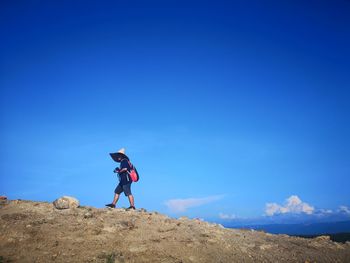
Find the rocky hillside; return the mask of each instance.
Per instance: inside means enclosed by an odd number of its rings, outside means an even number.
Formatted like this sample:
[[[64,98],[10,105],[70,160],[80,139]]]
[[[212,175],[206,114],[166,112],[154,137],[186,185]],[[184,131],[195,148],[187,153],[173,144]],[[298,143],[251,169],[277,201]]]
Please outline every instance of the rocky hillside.
[[[306,239],[246,230],[226,229],[219,225],[185,218],[177,219],[172,219],[164,215],[143,210],[127,211],[123,209],[98,209],[91,207],[83,207],[64,209],[58,209],[51,203],[14,200],[2,205],[0,209],[0,262],[179,262],[318,262],[350,262],[350,243],[343,244],[330,241],[328,237],[321,237],[313,239]]]

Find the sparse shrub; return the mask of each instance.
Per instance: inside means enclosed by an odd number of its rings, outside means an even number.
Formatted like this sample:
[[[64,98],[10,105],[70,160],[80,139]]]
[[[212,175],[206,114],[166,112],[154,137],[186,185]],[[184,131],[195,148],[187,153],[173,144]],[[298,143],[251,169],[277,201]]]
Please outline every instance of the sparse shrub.
[[[114,263],[118,257],[118,256],[122,255],[121,253],[117,254],[119,253],[111,252],[113,253],[103,253],[98,256],[98,258],[106,260],[105,262],[108,263]]]
[[[106,257],[106,263],[114,263],[115,261],[116,256],[115,253],[110,253],[112,254],[107,254]]]

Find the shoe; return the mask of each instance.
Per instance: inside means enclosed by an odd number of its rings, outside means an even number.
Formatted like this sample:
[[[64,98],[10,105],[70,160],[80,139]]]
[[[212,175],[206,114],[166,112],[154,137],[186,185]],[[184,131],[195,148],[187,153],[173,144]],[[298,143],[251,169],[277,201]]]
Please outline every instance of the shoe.
[[[130,207],[125,210],[133,210],[137,209],[133,206],[130,206]]]
[[[112,208],[115,208],[115,205],[111,203],[112,204],[106,204],[105,206]]]

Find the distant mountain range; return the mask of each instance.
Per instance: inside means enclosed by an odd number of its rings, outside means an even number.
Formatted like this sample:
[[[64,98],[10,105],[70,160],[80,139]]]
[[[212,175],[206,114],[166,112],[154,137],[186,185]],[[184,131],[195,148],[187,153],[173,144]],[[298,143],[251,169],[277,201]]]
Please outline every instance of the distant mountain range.
[[[311,223],[284,224],[275,224],[253,225],[226,225],[226,227],[233,228],[241,228],[258,230],[263,231],[274,234],[300,235],[318,235],[327,234],[346,233],[350,233],[350,221],[342,221],[340,222],[333,222]]]

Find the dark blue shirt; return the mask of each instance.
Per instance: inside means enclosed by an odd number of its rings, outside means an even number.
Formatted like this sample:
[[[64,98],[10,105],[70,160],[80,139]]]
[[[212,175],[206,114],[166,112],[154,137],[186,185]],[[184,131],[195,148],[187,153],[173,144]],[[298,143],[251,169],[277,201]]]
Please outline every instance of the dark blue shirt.
[[[119,180],[120,180],[119,184],[123,185],[128,184],[132,182],[128,174],[129,171],[130,173],[131,168],[127,159],[123,159],[120,164],[120,170],[124,168],[126,168],[128,172],[124,172],[117,175],[119,175]]]

